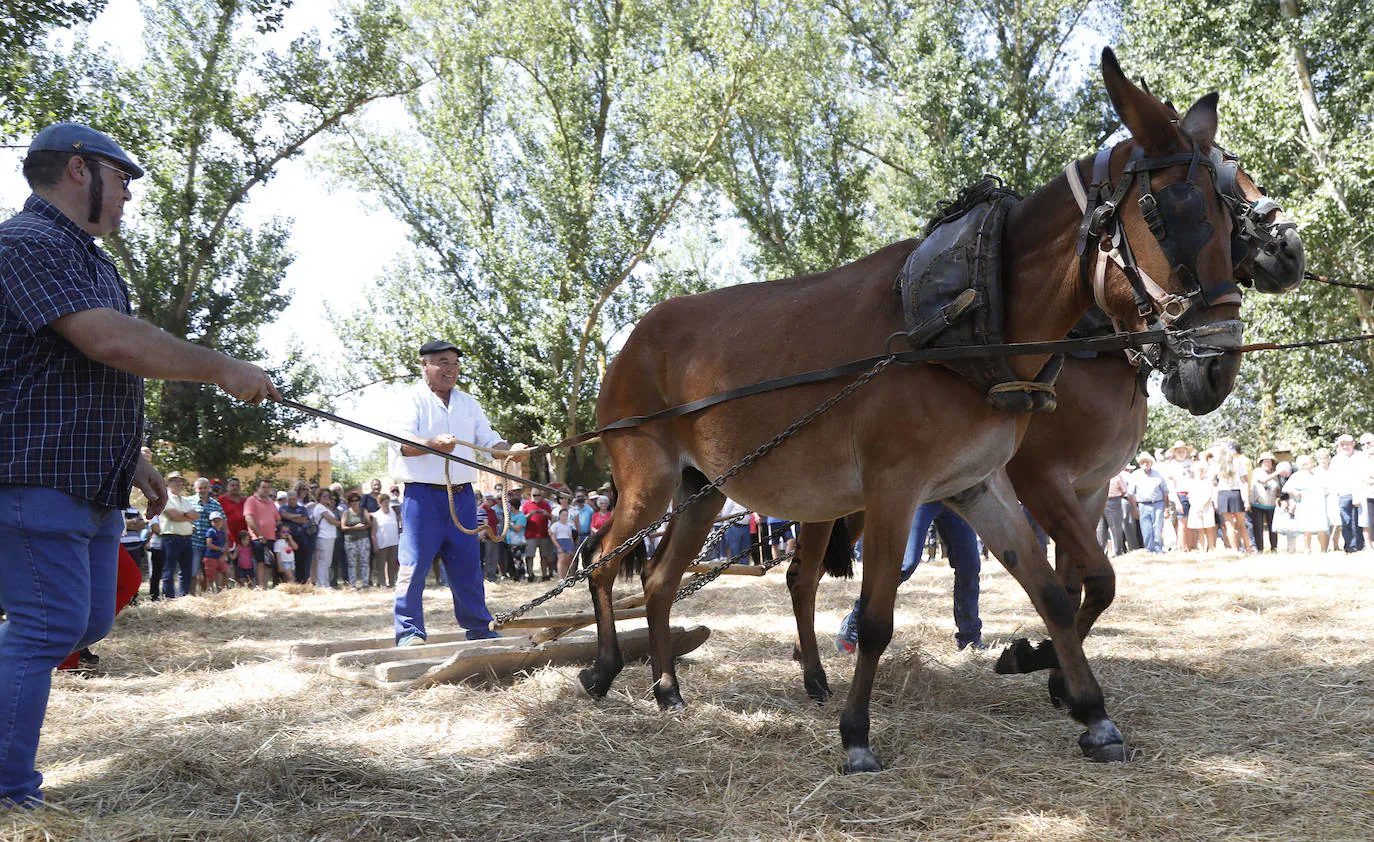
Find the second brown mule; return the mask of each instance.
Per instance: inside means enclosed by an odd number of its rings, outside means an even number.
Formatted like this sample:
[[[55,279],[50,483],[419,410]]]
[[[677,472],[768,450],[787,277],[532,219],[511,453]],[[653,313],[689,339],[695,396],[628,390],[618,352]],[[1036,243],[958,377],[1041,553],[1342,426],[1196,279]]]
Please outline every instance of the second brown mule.
[[[840,724],[847,772],[876,771],[882,766],[870,746],[870,697],[877,663],[891,636],[898,567],[915,507],[924,500],[947,499],[970,522],[1025,590],[1046,623],[1064,677],[1064,699],[1072,716],[1087,727],[1078,744],[1094,760],[1124,759],[1124,739],[1111,720],[1075,629],[1077,604],[1049,566],[1019,508],[1005,469],[1025,432],[1028,418],[999,413],[957,375],[934,365],[893,366],[728,483],[726,492],[751,509],[805,522],[826,522],[863,509],[867,519],[857,665]],[[774,282],[738,286],[664,302],[644,316],[607,372],[597,406],[598,424],[655,411],[758,380],[822,368],[881,353],[885,337],[904,328],[891,283],[916,243],[905,240],[831,272]],[[603,434],[619,494],[615,515],[600,537],[601,548],[616,547],[678,500],[700,489],[840,388],[836,383],[817,383],[728,402],[694,414]],[[1230,285],[1230,224],[1209,169],[1174,160],[1210,150],[1216,130],[1215,97],[1201,99],[1178,124],[1165,105],[1127,80],[1110,51],[1103,51],[1103,77],[1116,110],[1133,135],[1112,151],[1109,175],[1120,180],[1134,158],[1152,190],[1191,183],[1200,190],[1190,267],[1172,265],[1133,202],[1117,209],[1121,231],[1135,245],[1135,259],[1173,297]],[[1031,195],[1010,212],[1005,230],[1005,340],[1016,343],[1062,338],[1094,297],[1081,281],[1076,247],[1082,216],[1062,176]],[[714,492],[677,513],[662,544],[642,570],[652,644],[653,693],[665,710],[682,706],[668,628],[670,608],[684,569],[707,532],[723,498]],[[617,562],[600,566],[590,581],[600,640],[596,660],[579,678],[592,695],[603,696],[622,667],[611,602]],[[1180,381],[1194,406],[1218,405],[1232,387],[1239,360],[1229,353],[1189,361],[1191,373]],[[1125,276],[1113,273],[1103,291],[1104,307],[1130,329],[1144,325],[1137,297]],[[1237,319],[1238,302],[1195,308],[1188,317],[1194,326]],[[1021,357],[1010,363],[1018,376],[1030,381],[1046,358]],[[721,313],[767,314],[757,322],[721,319]]]

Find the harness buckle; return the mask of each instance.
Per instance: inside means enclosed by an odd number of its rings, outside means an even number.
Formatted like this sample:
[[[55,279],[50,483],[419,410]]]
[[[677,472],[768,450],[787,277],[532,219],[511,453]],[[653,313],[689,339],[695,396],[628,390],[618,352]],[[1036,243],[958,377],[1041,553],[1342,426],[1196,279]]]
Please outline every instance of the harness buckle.
[[[1156,239],[1162,240],[1166,235],[1166,228],[1156,200],[1153,193],[1146,193],[1137,200],[1143,217]]]

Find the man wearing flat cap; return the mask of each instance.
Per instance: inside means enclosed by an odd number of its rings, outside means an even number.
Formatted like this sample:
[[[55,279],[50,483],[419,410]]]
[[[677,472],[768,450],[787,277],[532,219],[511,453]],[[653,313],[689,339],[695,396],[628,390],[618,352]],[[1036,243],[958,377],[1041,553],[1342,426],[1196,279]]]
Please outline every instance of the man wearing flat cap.
[[[477,477],[474,469],[410,446],[390,444],[390,476],[405,482],[398,561],[399,566],[394,599],[394,631],[398,647],[424,643],[426,636],[422,602],[426,577],[436,555],[442,558],[458,624],[466,630],[468,640],[500,636],[488,628],[492,618],[486,604],[478,535],[466,533],[452,524],[450,501],[462,526],[475,531],[477,520],[472,481]],[[400,401],[391,426],[399,435],[441,451],[472,460],[476,454],[462,441],[486,448],[514,450],[513,458],[524,458],[523,445],[510,446],[492,429],[486,414],[472,396],[456,388],[461,351],[448,341],[436,340],[424,343],[419,350],[422,378]]]
[[[148,517],[156,517],[168,500],[167,486],[149,461],[139,458],[145,434],[143,377],[216,383],[234,397],[255,403],[279,395],[264,370],[178,338],[132,316],[129,293],[112,262],[94,241],[118,230],[132,181],[145,173],[109,136],[79,123],[57,123],[35,135],[22,166],[32,193],[20,213],[0,224],[0,502],[0,598],[9,618],[0,628],[0,805],[40,803],[42,777],[33,767],[54,668],[70,654],[102,638],[110,629],[115,611],[117,551],[132,484],[149,499]]]

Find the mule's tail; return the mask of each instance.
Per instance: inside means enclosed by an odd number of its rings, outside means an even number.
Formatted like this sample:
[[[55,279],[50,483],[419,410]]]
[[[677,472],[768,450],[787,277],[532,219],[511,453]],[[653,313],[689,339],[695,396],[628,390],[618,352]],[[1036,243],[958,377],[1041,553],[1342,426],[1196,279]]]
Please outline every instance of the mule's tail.
[[[600,528],[592,533],[591,537],[581,545],[580,562],[583,567],[589,567],[594,561],[599,550],[615,548],[603,548],[605,537],[611,529],[616,519],[615,505],[618,497],[613,477],[611,481],[610,497],[612,509],[610,516]],[[647,554],[643,540],[624,553],[620,560],[622,573],[626,578],[640,574],[647,562]]]
[[[845,518],[839,518],[834,523],[823,559],[823,567],[828,574],[835,578],[852,579],[854,574],[853,564],[852,543],[848,526]]]

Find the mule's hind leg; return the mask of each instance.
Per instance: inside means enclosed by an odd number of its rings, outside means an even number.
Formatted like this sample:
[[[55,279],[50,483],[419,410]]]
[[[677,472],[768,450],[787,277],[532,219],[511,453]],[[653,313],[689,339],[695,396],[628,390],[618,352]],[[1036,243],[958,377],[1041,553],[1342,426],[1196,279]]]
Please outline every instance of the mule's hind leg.
[[[658,442],[640,433],[611,437],[606,443],[614,466],[626,466],[622,471],[612,471],[617,481],[617,502],[611,522],[597,549],[597,560],[655,520],[666,510],[679,480],[674,460]],[[613,603],[613,589],[615,578],[624,559],[623,555],[598,569],[590,576],[589,586],[597,622],[598,639],[597,652],[592,666],[580,671],[579,680],[589,694],[598,698],[605,696],[624,663],[616,634]]]
[[[867,494],[864,559],[861,592],[858,610],[858,634],[857,655],[853,681],[838,727],[847,756],[843,768],[844,773],[881,771],[882,766],[870,746],[870,702],[878,661],[891,639],[893,628],[893,612],[901,564],[908,538],[916,500],[921,499],[925,489],[888,489],[886,494]]]
[[[1051,568],[1028,523],[1020,513],[1012,487],[1004,471],[998,470],[982,483],[946,501],[960,512],[983,538],[988,547],[1023,587],[1048,629],[1064,679],[1062,697],[1074,718],[1086,725],[1088,730],[1080,736],[1079,744],[1084,754],[1096,761],[1125,760],[1124,741],[1118,729],[1106,714],[1103,694],[1087,662],[1075,624],[1077,606]]]
[[[832,695],[824,668],[821,662],[815,631],[815,605],[817,589],[822,572],[822,562],[835,524],[827,522],[801,524],[795,557],[789,566],[786,579],[792,602],[798,633],[798,646],[794,656],[801,664],[805,688],[809,697],[819,703],[824,703]]]
[[[675,668],[676,663],[670,626],[671,611],[684,571],[700,550],[724,499],[719,492],[711,491],[690,505],[682,508],[682,502],[707,484],[708,480],[698,470],[690,468],[683,472],[673,520],[662,544],[644,569],[643,580],[650,638],[651,668],[654,679],[653,691],[660,708],[664,710],[682,709],[683,703]]]

